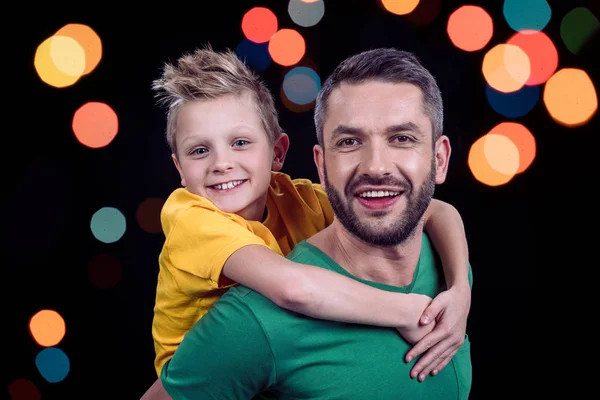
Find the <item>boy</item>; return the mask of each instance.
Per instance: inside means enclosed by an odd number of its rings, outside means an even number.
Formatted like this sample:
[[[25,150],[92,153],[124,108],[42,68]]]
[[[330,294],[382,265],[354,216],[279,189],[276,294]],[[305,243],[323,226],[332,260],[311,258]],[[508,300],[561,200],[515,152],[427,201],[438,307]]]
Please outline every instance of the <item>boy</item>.
[[[166,137],[183,187],[175,190],[166,201],[161,214],[161,221],[166,238],[159,260],[160,268],[152,329],[156,353],[155,368],[159,377],[163,365],[174,353],[184,336],[230,286],[238,283],[256,290],[281,307],[316,318],[375,325],[395,327],[408,342],[415,343],[434,329],[437,312],[429,311],[430,324],[418,322],[432,301],[426,296],[396,293],[379,290],[318,267],[298,264],[284,258],[296,245],[332,223],[333,213],[323,188],[304,179],[294,180],[280,172],[289,146],[289,139],[280,127],[271,93],[262,81],[230,51],[219,53],[207,48],[181,57],[175,65],[165,64],[162,76],[152,84],[168,108]],[[471,296],[467,276],[467,247],[460,216],[450,205],[435,200],[425,216],[426,228],[441,257],[449,290],[454,294],[451,300],[440,310],[465,325]],[[448,361],[431,360],[431,369],[444,367]],[[466,307],[448,305],[458,301]],[[443,348],[462,345],[462,341]]]

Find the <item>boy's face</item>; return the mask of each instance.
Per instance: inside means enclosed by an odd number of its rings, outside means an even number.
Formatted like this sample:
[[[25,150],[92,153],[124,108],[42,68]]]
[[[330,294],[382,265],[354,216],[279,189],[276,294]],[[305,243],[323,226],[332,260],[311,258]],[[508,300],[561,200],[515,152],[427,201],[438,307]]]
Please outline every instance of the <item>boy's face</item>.
[[[267,192],[270,183],[271,171],[281,169],[287,146],[282,151],[281,138],[274,145],[270,144],[253,99],[248,93],[241,96],[228,95],[212,100],[198,101],[186,104],[181,109],[178,116],[176,132],[177,154],[172,156],[181,177],[181,183],[191,192],[209,199],[222,211],[235,213],[249,220],[261,220],[264,210]],[[288,143],[286,135],[284,142]]]

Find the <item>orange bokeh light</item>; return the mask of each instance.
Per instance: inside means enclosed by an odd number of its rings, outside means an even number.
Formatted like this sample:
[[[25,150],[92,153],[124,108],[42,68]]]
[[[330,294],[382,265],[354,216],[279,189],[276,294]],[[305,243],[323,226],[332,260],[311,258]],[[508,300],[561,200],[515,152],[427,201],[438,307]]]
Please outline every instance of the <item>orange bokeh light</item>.
[[[299,62],[304,55],[306,50],[304,38],[296,30],[290,29],[281,29],[272,36],[269,42],[268,50],[274,62],[283,66],[290,66]]]
[[[513,122],[504,122],[495,126],[488,134],[503,135],[512,141],[518,149],[519,159],[518,168],[515,173],[522,173],[529,167],[535,158],[536,154],[536,144],[535,139],[531,132],[522,124]]]
[[[410,13],[416,8],[419,3],[419,0],[381,0],[383,7],[388,11],[394,14],[399,15],[405,15]]]
[[[554,73],[558,65],[558,53],[556,48],[552,41],[544,32],[538,31],[525,30],[516,33],[508,40],[507,44],[515,45],[522,49],[528,56],[530,63],[531,71],[529,79],[525,83],[525,85],[532,86],[538,85],[546,82]]]
[[[507,183],[516,175],[519,165],[519,152],[517,147],[510,139],[503,135],[487,134],[480,138],[471,146],[468,157],[468,165],[474,177],[480,182],[489,186],[499,186]]]
[[[78,109],[75,113],[73,118],[72,127],[74,133],[79,142],[86,146],[93,148],[98,148],[107,146],[114,138],[118,131],[118,118],[116,114],[107,104],[98,102],[88,102]]]
[[[60,314],[53,310],[41,310],[32,317],[29,324],[30,331],[35,341],[42,346],[49,347],[54,346],[60,342],[64,337],[66,330],[65,322],[64,321]]]
[[[270,9],[263,7],[255,7],[246,12],[242,19],[242,30],[246,38],[251,41],[257,43],[267,43],[273,35],[277,32],[278,26],[278,21],[276,16]]]
[[[518,46],[507,44],[499,44],[488,51],[484,57],[482,67],[482,71],[486,81],[493,88],[501,92],[507,93],[514,92],[522,88],[529,78],[531,68],[529,59],[526,53]]]
[[[448,19],[447,30],[450,39],[455,46],[460,49],[471,52],[479,50],[485,47],[493,36],[493,21],[489,14],[481,7],[469,5],[466,5],[459,8],[452,13]]]
[[[82,75],[86,75],[93,71],[100,61],[102,57],[102,43],[96,32],[86,25],[72,23],[64,26],[56,32],[55,36],[63,36],[70,37],[78,42],[83,49],[85,54],[85,68]]]
[[[555,121],[563,125],[570,127],[574,127],[582,125],[588,122],[598,109],[598,100],[596,91],[593,83],[587,73],[581,69],[571,68],[564,68],[555,73],[546,83],[543,96],[543,99],[548,112]]]

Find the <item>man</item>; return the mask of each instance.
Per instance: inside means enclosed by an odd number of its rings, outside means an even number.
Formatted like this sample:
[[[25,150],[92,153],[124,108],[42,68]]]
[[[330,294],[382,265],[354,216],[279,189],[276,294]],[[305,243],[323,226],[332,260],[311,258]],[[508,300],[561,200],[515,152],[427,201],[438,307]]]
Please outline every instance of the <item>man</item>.
[[[442,135],[443,117],[441,95],[433,77],[412,54],[392,49],[377,49],[358,54],[344,61],[325,82],[317,100],[315,118],[318,142],[314,149],[314,157],[322,184],[326,190],[335,214],[335,222],[307,241],[300,243],[288,257],[294,261],[323,267],[384,290],[434,296],[444,289],[443,275],[429,240],[423,233],[423,218],[434,192],[435,184],[444,183],[451,151],[448,138]],[[412,347],[393,329],[313,319],[278,307],[266,298],[242,285],[229,290],[186,336],[175,354],[162,370],[161,381],[172,398],[247,399],[255,397],[287,399],[355,399],[401,398],[414,399],[468,399],[471,383],[470,347],[467,339],[460,348],[438,356],[452,363],[424,381],[410,378],[415,359],[408,363],[402,358]]]

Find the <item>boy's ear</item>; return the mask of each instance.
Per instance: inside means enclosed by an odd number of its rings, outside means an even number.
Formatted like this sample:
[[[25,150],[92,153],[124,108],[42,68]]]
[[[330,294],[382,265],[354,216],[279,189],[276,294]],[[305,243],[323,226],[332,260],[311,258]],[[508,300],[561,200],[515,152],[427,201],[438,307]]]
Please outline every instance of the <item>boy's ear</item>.
[[[273,158],[271,170],[275,171],[279,171],[282,169],[287,152],[289,148],[289,136],[285,133],[281,133],[279,137],[275,140],[273,148]]]
[[[184,188],[186,185],[184,175],[182,172],[179,162],[175,153],[172,153],[172,159],[179,173],[181,180],[181,184]]]

